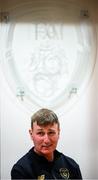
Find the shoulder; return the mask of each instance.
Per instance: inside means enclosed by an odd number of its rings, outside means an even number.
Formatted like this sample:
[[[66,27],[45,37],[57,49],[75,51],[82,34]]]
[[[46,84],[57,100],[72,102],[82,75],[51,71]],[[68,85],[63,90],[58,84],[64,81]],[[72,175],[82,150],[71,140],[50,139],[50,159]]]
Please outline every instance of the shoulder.
[[[66,169],[69,173],[70,177],[70,179],[82,179],[82,175],[80,169],[80,168],[77,162],[72,158],[63,154],[63,153],[58,152],[58,156],[59,155],[56,162],[56,167],[58,167],[58,169],[63,169],[65,171]]]
[[[73,158],[66,155],[58,151],[57,150],[57,154],[58,154],[60,158],[59,157],[60,161],[61,161],[68,166],[72,167],[73,168],[78,168],[80,166],[78,164]]]
[[[67,161],[73,165],[79,165],[77,163],[73,158],[63,154],[62,153],[62,157],[67,160]]]
[[[79,167],[78,163],[72,158],[63,154],[60,156],[71,166],[75,168]]]
[[[11,170],[11,178],[14,179],[27,179],[27,177],[33,177],[34,174],[32,172],[32,157],[33,151],[31,148],[31,150],[18,160],[13,166]]]
[[[29,163],[33,161],[32,160],[33,155],[32,157],[33,151],[31,148],[29,151],[16,162],[13,167],[19,167],[17,166],[21,167],[25,167],[26,165],[26,167],[31,164]]]

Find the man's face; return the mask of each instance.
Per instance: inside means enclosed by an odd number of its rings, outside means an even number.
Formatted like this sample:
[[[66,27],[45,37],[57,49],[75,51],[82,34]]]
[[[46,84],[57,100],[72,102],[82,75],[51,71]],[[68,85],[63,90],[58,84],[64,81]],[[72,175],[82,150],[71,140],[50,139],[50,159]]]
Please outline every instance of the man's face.
[[[50,124],[46,126],[40,126],[36,124],[38,123],[34,122],[33,125],[33,129],[29,130],[30,135],[34,143],[34,146],[35,150],[37,153],[42,155],[46,157],[50,155],[51,156],[56,148],[59,137],[59,131],[60,131],[58,126],[59,125],[55,123],[52,125]]]

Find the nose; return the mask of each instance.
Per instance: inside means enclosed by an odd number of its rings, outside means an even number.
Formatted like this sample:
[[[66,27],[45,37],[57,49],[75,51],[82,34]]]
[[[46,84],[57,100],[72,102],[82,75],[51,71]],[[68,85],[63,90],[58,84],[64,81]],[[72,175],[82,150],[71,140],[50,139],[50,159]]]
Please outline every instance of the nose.
[[[45,133],[44,138],[44,143],[50,143],[50,139],[47,133],[46,135]]]

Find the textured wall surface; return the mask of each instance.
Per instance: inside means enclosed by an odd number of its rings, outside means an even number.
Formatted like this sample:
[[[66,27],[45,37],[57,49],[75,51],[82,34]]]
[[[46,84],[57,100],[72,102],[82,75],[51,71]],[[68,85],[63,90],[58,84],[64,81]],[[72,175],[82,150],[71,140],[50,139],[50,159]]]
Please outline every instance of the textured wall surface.
[[[98,179],[98,129],[98,50],[98,11],[97,13],[98,5],[98,1],[90,0],[42,0],[13,0],[8,1],[4,0],[0,4],[0,82],[1,86],[0,91],[1,141],[1,179],[10,179],[10,172],[13,165],[22,155],[27,152],[32,145],[29,136],[28,130],[30,126],[30,117],[36,110],[42,107],[46,107],[54,110],[59,117],[61,126],[61,134],[58,149],[65,154],[74,158],[79,163],[84,179]]]

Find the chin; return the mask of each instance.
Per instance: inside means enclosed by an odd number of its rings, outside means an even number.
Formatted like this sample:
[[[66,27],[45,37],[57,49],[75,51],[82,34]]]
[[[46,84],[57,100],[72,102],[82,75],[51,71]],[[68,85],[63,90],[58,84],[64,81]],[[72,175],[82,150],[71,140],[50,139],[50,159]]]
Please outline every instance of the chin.
[[[44,154],[48,154],[52,152],[53,151],[46,150],[42,150],[43,155]]]
[[[42,154],[45,154],[43,155],[48,154],[54,153],[52,152],[55,150],[42,150]]]

